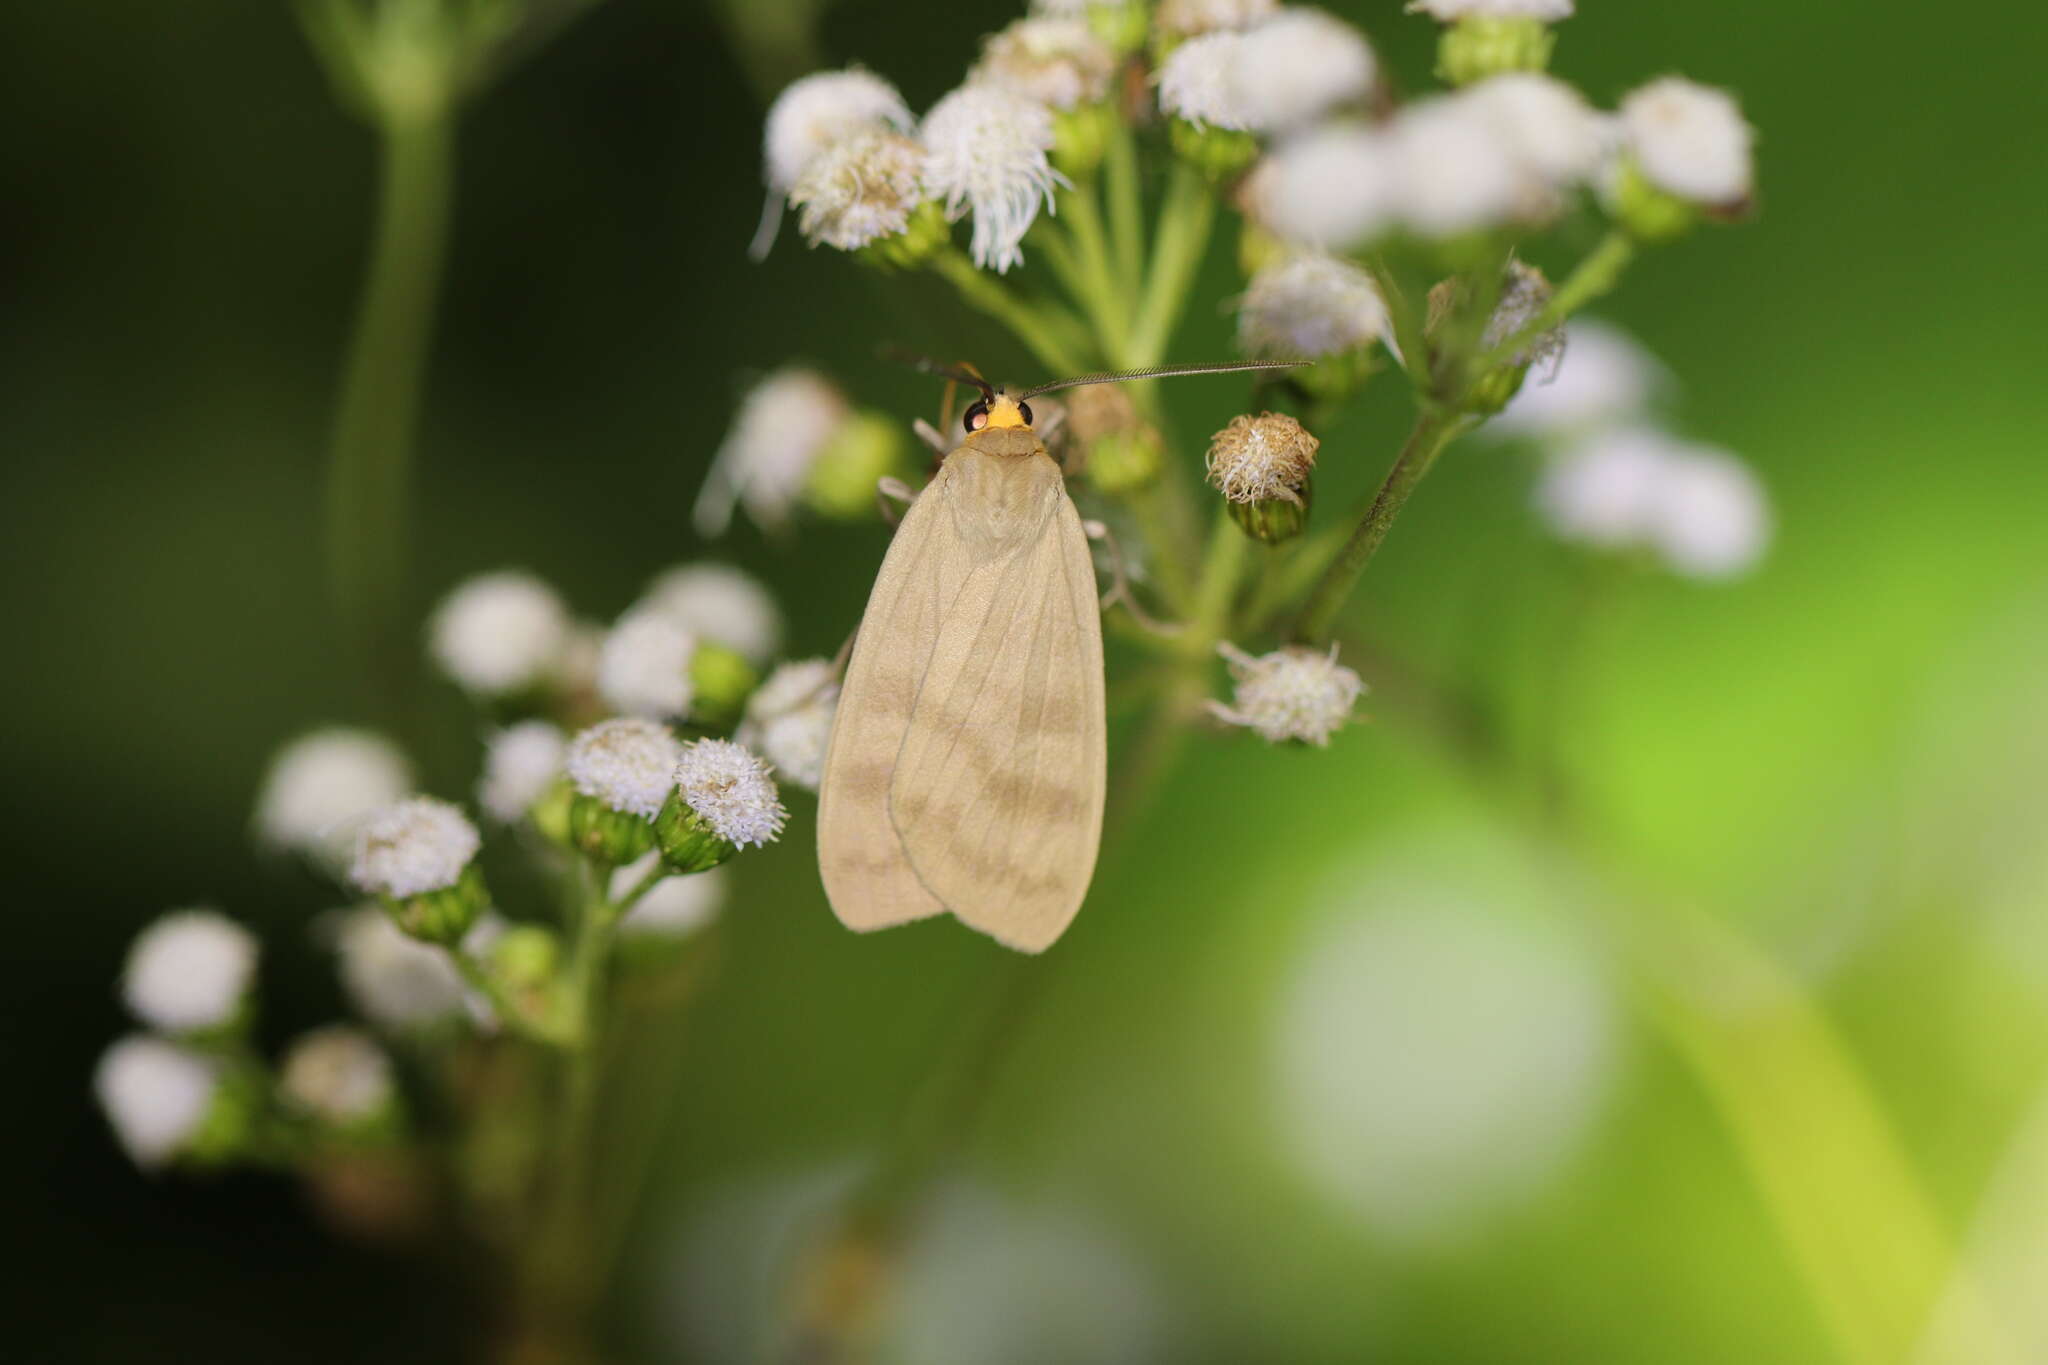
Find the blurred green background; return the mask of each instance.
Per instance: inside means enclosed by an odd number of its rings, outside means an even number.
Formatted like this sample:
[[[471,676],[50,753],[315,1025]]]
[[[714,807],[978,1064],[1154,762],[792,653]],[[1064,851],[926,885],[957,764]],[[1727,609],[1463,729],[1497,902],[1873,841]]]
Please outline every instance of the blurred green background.
[[[1645,577],[1613,597],[1559,687],[1552,630],[1581,575],[1531,524],[1525,463],[1473,442],[1440,465],[1364,582],[1347,637],[1411,662],[1507,716],[1559,703],[1586,835],[1565,850],[1389,695],[1325,754],[1204,738],[1098,883],[994,1089],[958,1174],[1013,1208],[1075,1210],[1135,1284],[1104,1308],[1157,1359],[1425,1361],[1902,1359],[1949,1271],[2002,1246],[1993,1281],[2048,1236],[2014,1153],[2048,1075],[2048,559],[2036,368],[2047,18],[2017,2],[1939,12],[1904,0],[1585,5],[1563,31],[1555,67],[1601,101],[1671,69],[1736,89],[1761,133],[1762,219],[1652,254],[1599,312],[1630,327],[1679,375],[1681,427],[1747,455],[1770,487],[1780,532],[1763,570],[1725,588]],[[3,483],[11,664],[0,672],[12,914],[6,1166],[23,1304],[4,1329],[13,1359],[454,1360],[473,1342],[473,1290],[328,1236],[285,1180],[139,1178],[90,1106],[91,1061],[122,1025],[112,988],[129,935],[165,906],[212,901],[264,931],[267,1037],[334,1014],[328,963],[301,928],[333,895],[251,850],[247,810],[270,750],[309,725],[363,717],[322,590],[319,498],[326,431],[374,194],[372,141],[336,108],[286,6],[217,0],[145,5],[83,2],[0,14]],[[748,375],[804,358],[905,420],[934,407],[930,384],[875,359],[888,342],[1039,378],[1007,340],[923,280],[887,280],[786,235],[768,264],[750,267],[763,91],[802,69],[738,59],[719,13],[695,4],[606,0],[464,119],[453,244],[423,423],[415,607],[484,568],[528,566],[607,619],[660,567],[699,554],[687,510]],[[811,802],[799,796],[789,839],[745,864],[718,977],[662,1065],[679,1107],[618,1314],[618,1342],[657,1359],[717,1356],[702,1304],[703,1209],[761,1182],[829,1171],[876,1139],[998,969],[1001,949],[941,923],[859,940],[832,923],[810,861]],[[1376,1133],[1380,1180],[1333,1187],[1290,1011],[1372,1007],[1375,963],[1439,972],[1443,987],[1388,1006],[1481,1020],[1441,1056],[1498,1068],[1486,1023],[1580,1039],[1477,1096],[1489,1137],[1462,1159],[1427,1126]],[[875,67],[926,107],[1012,7],[910,0],[827,8],[815,56]],[[795,652],[832,653],[856,619],[885,531],[820,527],[778,544],[744,530],[716,552],[761,574],[792,615]],[[1600,926],[1666,918],[1675,974],[1727,985],[1723,1035],[1702,1044],[1621,966]],[[1407,414],[1389,384],[1326,436],[1323,506],[1337,509],[1382,473]],[[1411,86],[1426,78],[1432,27],[1387,3],[1341,5]],[[1229,355],[1229,242],[1219,242],[1174,358]],[[475,723],[443,688],[424,765],[435,791],[469,792]],[[1213,430],[1245,401],[1228,380],[1169,392],[1182,436]],[[1448,948],[1413,911],[1443,899],[1507,910]],[[1341,914],[1378,897],[1404,907],[1389,938],[1346,939]],[[1425,1104],[1429,1050],[1370,1059]],[[1296,979],[1350,953],[1368,973],[1350,989]],[[1002,1359],[1115,1359],[1029,1341]],[[940,1331],[917,1358],[966,1360]]]

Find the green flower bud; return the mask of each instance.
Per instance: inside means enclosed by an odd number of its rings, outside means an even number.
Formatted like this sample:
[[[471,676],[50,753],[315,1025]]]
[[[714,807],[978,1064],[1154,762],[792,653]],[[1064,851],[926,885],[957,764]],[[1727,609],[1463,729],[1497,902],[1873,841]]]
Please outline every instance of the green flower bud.
[[[506,929],[490,947],[488,958],[492,970],[507,987],[515,991],[529,991],[545,986],[552,980],[560,960],[560,943],[556,935],[543,926],[522,924]]]
[[[1070,177],[1078,179],[1092,175],[1101,163],[1116,118],[1107,104],[1099,101],[1079,104],[1069,109],[1054,111],[1054,143],[1050,157],[1055,167]]]
[[[1251,133],[1192,123],[1179,118],[1171,121],[1170,136],[1175,153],[1199,170],[1212,181],[1222,182],[1233,179],[1249,168],[1258,155],[1258,141]]]
[[[877,239],[855,250],[856,257],[865,263],[886,270],[907,270],[921,267],[936,251],[950,240],[951,229],[940,203],[928,199],[911,211],[903,230]]]
[[[698,721],[712,728],[725,728],[737,720],[747,698],[760,679],[750,663],[740,653],[708,640],[699,640],[690,662],[692,689],[691,714]]]
[[[1087,447],[1085,459],[1088,479],[1105,494],[1120,495],[1147,486],[1157,478],[1163,465],[1162,443],[1158,432],[1147,424],[1134,428],[1101,436]]]
[[[676,785],[655,819],[656,839],[665,863],[674,872],[686,874],[704,871],[730,858],[739,846],[760,846],[779,837],[787,816],[767,766],[743,745],[724,740],[704,739],[688,745],[676,769]]]
[[[738,852],[735,845],[720,837],[705,819],[699,815],[677,791],[671,793],[654,823],[655,840],[665,864],[676,873],[687,874],[703,872],[724,862]]]
[[[1492,76],[1517,72],[1540,72],[1547,68],[1555,43],[1555,34],[1543,20],[1528,16],[1504,17],[1469,15],[1446,27],[1439,42],[1437,73],[1451,85],[1468,85]]]
[[[654,844],[654,828],[648,819],[628,811],[614,810],[601,799],[579,793],[572,799],[569,809],[570,845],[591,860],[611,865],[627,863],[644,854]]]
[[[426,941],[447,944],[456,942],[471,928],[489,905],[490,898],[480,870],[474,862],[463,867],[455,883],[446,887],[402,897],[387,894],[380,896],[380,902],[399,928],[409,936]]]
[[[536,830],[550,843],[566,849],[574,849],[571,833],[570,814],[577,793],[567,779],[563,778],[552,782],[530,809],[530,818]]]
[[[1697,204],[1659,188],[1646,177],[1633,157],[1624,158],[1608,189],[1607,198],[1609,209],[1616,221],[1639,241],[1650,244],[1664,243],[1678,239],[1693,229],[1703,216]]]
[[[821,514],[839,520],[861,520],[874,516],[876,483],[883,477],[907,473],[906,440],[898,423],[874,412],[861,411],[844,420],[808,470],[803,492],[805,504]]]
[[[1248,216],[1241,220],[1238,250],[1239,268],[1249,279],[1267,269],[1283,265],[1296,256],[1298,252]]]
[[[1121,3],[1093,3],[1087,9],[1087,19],[1091,30],[1097,38],[1120,56],[1138,51],[1145,43],[1149,26],[1148,6],[1139,0],[1122,0]]]
[[[1231,501],[1227,505],[1232,518],[1247,535],[1267,545],[1277,545],[1297,537],[1306,528],[1312,497],[1312,478],[1306,476],[1291,497],[1264,498],[1246,502]]]

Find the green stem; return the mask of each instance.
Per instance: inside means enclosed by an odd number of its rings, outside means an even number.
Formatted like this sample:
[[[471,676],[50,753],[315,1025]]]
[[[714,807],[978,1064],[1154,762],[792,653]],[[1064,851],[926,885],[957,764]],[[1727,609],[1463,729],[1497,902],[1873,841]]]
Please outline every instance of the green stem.
[[[1390,269],[1381,261],[1375,259],[1366,263],[1387,309],[1401,364],[1417,392],[1428,393],[1433,385],[1430,361],[1430,350],[1423,320]]]
[[[388,118],[382,124],[380,201],[371,258],[346,363],[333,429],[326,498],[329,572],[336,605],[365,673],[392,714],[402,714],[414,671],[414,635],[403,614],[412,455],[424,372],[427,363],[449,222],[453,128],[446,112]]]
[[[976,268],[965,255],[950,246],[939,251],[932,259],[933,268],[951,283],[967,303],[1010,328],[1040,363],[1057,375],[1082,374],[1087,368],[1081,359],[1059,335],[1063,325],[1073,323],[1061,310],[1028,303],[1005,285]]]
[[[1122,362],[1125,367],[1142,368],[1160,364],[1207,248],[1214,217],[1214,195],[1202,175],[1184,162],[1176,162],[1161,215],[1152,259],[1128,351]]]
[[[1142,203],[1135,143],[1128,121],[1118,116],[1105,148],[1104,164],[1112,245],[1125,307],[1134,308],[1137,303],[1143,265]]]
[[[1637,253],[1636,241],[1622,229],[1614,229],[1583,258],[1564,282],[1557,286],[1545,307],[1523,328],[1482,357],[1476,371],[1481,374],[1505,364],[1528,348],[1539,337],[1561,324],[1584,305],[1612,290]]]
[[[1313,591],[1296,627],[1295,638],[1305,644],[1318,644],[1327,640],[1337,615],[1406,502],[1444,448],[1471,425],[1470,417],[1432,406],[1424,408],[1400,454],[1363,517]]]
[[[1099,334],[1105,353],[1114,358],[1123,355],[1128,348],[1131,319],[1129,301],[1118,285],[1093,181],[1083,181],[1064,197],[1064,206],[1078,252],[1087,308]]]

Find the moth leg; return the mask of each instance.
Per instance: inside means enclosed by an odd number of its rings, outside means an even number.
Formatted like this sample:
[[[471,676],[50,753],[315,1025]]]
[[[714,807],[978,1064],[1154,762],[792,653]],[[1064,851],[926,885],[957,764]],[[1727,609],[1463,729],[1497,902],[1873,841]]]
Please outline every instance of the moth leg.
[[[883,518],[893,527],[900,522],[901,516],[892,512],[892,504],[900,503],[905,510],[916,500],[918,493],[907,484],[892,475],[879,478],[876,486],[877,506]]]
[[[942,458],[950,452],[951,448],[942,433],[930,423],[921,417],[913,420],[912,429],[916,436]]]
[[[1131,590],[1125,559],[1119,544],[1110,528],[1099,520],[1083,519],[1082,528],[1088,539],[1101,542],[1107,551],[1112,580],[1112,586],[1100,596],[1100,604],[1104,611],[1121,602],[1137,624],[1151,633],[1168,636],[1178,635],[1186,629],[1184,625],[1159,621],[1144,610]]]

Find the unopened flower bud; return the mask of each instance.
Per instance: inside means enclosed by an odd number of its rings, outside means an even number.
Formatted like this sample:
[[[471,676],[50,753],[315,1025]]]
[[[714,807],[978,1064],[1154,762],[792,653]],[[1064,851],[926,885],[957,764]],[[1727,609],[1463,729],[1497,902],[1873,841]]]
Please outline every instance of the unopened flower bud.
[[[480,846],[479,832],[458,807],[433,798],[413,797],[383,809],[366,822],[358,836],[350,878],[360,889],[378,896],[397,925],[411,937],[449,944],[460,939],[487,907],[489,896],[474,860]]]
[[[629,862],[645,853],[653,841],[652,821],[671,791],[682,747],[665,726],[638,717],[605,721],[580,733],[571,743],[565,765],[577,793],[569,812],[569,835],[572,845],[591,859],[613,865]]]
[[[746,698],[758,682],[758,676],[745,658],[736,651],[709,641],[700,641],[692,656],[690,673],[693,695],[691,714],[697,720],[712,728],[725,728],[737,718]]]
[[[257,941],[249,931],[217,912],[203,908],[169,913],[152,922],[136,939],[128,955],[122,983],[123,998],[139,1020],[170,1033],[208,1033],[235,1025],[244,1015],[258,952]]]
[[[745,747],[729,741],[706,739],[686,745],[673,773],[674,787],[655,820],[656,837],[665,862],[674,872],[698,873],[728,859],[739,847],[763,845],[777,838],[787,817],[768,767]]]
[[[280,1092],[290,1104],[327,1124],[354,1134],[367,1136],[389,1126],[396,1116],[397,1093],[390,1060],[382,1048],[362,1030],[346,1025],[329,1025],[304,1034],[287,1051],[281,1069]]]
[[[1256,417],[1239,416],[1214,436],[1206,458],[1208,481],[1228,498],[1231,515],[1246,533],[1267,544],[1276,544],[1298,535],[1306,524],[1311,495],[1311,471],[1320,442],[1292,416],[1267,412]]]
[[[856,521],[873,517],[878,480],[908,473],[907,444],[900,424],[878,413],[864,410],[852,414],[829,439],[807,473],[802,494],[805,505],[825,516],[839,520]]]
[[[1337,663],[1335,645],[1327,652],[1292,645],[1256,658],[1224,641],[1217,648],[1235,679],[1233,706],[1211,701],[1209,711],[1224,722],[1249,728],[1271,743],[1294,741],[1325,747],[1334,731],[1348,722],[1358,697],[1367,689],[1356,672]]]
[[[1439,40],[1437,73],[1451,85],[1468,85],[1496,75],[1546,70],[1554,47],[1555,36],[1541,19],[1527,16],[1498,17],[1473,14],[1447,27]]]

